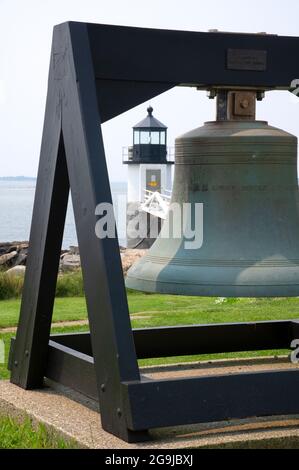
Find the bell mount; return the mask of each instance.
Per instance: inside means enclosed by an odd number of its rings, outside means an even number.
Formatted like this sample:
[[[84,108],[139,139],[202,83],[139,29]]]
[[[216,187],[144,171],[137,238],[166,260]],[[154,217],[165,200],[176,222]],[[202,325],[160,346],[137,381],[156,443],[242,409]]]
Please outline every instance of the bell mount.
[[[95,235],[95,207],[102,202],[111,202],[111,194],[100,125],[137,105],[177,86],[261,89],[277,89],[292,90],[291,84],[299,75],[299,62],[293,59],[298,55],[299,38],[270,35],[186,32],[69,22],[54,27],[43,135],[30,239],[30,246],[17,337],[12,342],[10,357],[11,381],[26,389],[42,387],[45,376],[95,398],[99,401],[103,428],[128,442],[148,439],[150,428],[260,416],[299,413],[299,370],[285,370],[168,380],[144,380],[140,373],[137,358],[187,355],[209,353],[288,348],[292,340],[299,337],[299,321],[263,322],[213,325],[201,325],[131,330],[129,314],[117,239],[98,239]],[[71,188],[86,296],[90,333],[50,336],[55,291],[68,197]]]

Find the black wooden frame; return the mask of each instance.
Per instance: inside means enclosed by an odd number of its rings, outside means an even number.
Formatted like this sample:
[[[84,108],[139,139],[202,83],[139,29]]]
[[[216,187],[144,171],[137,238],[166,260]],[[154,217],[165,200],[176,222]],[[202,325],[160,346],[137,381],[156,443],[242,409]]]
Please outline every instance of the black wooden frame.
[[[27,389],[41,387],[45,376],[77,389],[99,401],[103,428],[128,442],[147,439],[149,428],[251,416],[299,413],[298,391],[299,371],[294,370],[168,380],[148,380],[140,375],[137,358],[174,356],[216,352],[288,348],[292,340],[299,337],[299,323],[295,321],[226,325],[205,325],[132,331],[130,321],[117,239],[98,239],[95,234],[95,207],[102,202],[112,202],[100,124],[145,101],[178,85],[229,88],[290,89],[291,82],[299,76],[299,66],[294,59],[297,55],[299,38],[244,34],[203,33],[144,29],[70,22],[54,27],[43,136],[30,239],[30,244],[17,338],[12,343],[10,359],[11,382]],[[90,330],[90,334],[50,336],[51,323],[59,261],[68,197],[71,188],[81,258]],[[268,59],[265,70],[256,70],[250,65],[247,71],[227,67],[226,58],[229,49],[264,50]]]

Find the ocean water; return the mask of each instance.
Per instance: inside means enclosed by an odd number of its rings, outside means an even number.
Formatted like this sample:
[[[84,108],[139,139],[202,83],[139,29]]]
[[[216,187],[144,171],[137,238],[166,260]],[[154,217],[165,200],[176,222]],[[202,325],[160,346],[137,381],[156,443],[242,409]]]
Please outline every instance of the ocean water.
[[[36,181],[28,179],[21,179],[19,180],[0,180],[0,242],[23,241],[29,240]],[[125,212],[125,206],[122,202],[121,206],[118,201],[122,201],[126,198],[127,187],[126,183],[112,183],[111,188],[113,197],[114,207],[117,223],[120,221],[123,223],[125,219],[125,214],[120,213],[120,211]],[[72,206],[70,200],[66,219],[63,243],[63,248],[66,249],[70,246],[78,244]],[[125,239],[120,237],[119,243],[125,247]]]

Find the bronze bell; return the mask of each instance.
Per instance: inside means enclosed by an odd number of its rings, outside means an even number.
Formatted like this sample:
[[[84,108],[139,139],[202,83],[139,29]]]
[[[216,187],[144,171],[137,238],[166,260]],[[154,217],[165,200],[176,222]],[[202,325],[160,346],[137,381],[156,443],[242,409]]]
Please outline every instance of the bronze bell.
[[[176,141],[175,172],[172,201],[179,204],[190,203],[193,209],[197,203],[203,204],[203,226],[197,229],[202,230],[202,247],[187,250],[185,237],[163,237],[164,226],[169,230],[170,221],[163,226],[160,236],[146,255],[129,270],[126,282],[127,287],[141,291],[188,295],[232,297],[270,297],[299,296],[299,229],[297,163],[297,138],[282,130],[269,126],[267,122],[255,120],[255,106],[256,92],[219,92],[218,101],[218,119],[179,137]],[[176,230],[176,219],[170,212],[168,217],[173,219],[173,234]]]

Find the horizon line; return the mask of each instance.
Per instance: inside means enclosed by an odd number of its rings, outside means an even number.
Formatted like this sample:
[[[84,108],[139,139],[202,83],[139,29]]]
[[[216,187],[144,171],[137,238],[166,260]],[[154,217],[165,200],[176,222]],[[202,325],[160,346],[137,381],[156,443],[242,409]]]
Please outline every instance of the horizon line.
[[[29,176],[19,175],[15,176],[10,175],[6,176],[0,176],[0,180],[6,179],[15,179],[13,180],[22,179],[27,179],[36,180],[37,178],[37,176]],[[111,183],[127,183],[127,181],[121,180],[110,180]]]

